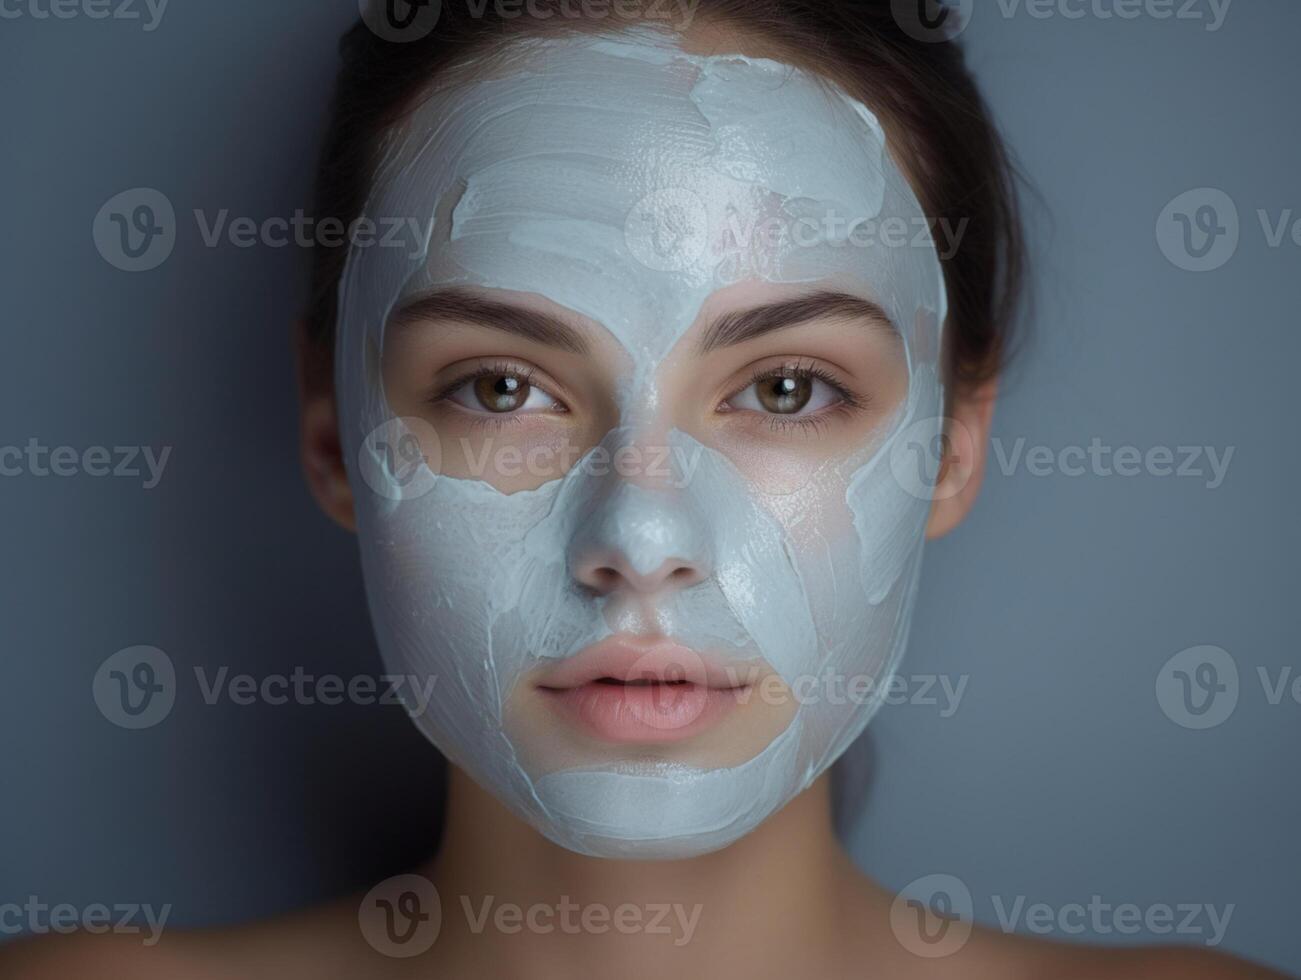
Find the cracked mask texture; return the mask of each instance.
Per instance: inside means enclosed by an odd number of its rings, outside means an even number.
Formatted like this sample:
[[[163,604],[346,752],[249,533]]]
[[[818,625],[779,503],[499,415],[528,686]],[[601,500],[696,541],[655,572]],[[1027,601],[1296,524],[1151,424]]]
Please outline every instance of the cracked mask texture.
[[[415,721],[445,755],[549,838],[570,849],[599,856],[684,857],[722,847],[748,832],[810,784],[860,733],[877,707],[906,642],[930,499],[895,478],[890,459],[902,435],[922,445],[939,434],[942,394],[937,365],[946,300],[935,248],[852,242],[853,225],[822,220],[830,214],[866,221],[891,217],[916,227],[925,217],[870,110],[831,84],[781,63],[738,56],[688,56],[668,37],[634,30],[616,38],[569,37],[521,43],[508,71],[495,67],[433,91],[388,138],[366,214],[414,217],[429,231],[416,250],[352,247],[340,288],[337,381],[368,596],[383,657],[394,672],[437,676],[434,698]],[[619,424],[597,447],[607,453],[638,444],[659,402],[656,372],[717,289],[749,280],[837,287],[880,303],[900,332],[908,357],[908,396],[867,445],[821,465],[793,486],[759,487],[724,453],[674,429],[668,436],[673,477],[650,485],[578,461],[562,478],[509,495],[480,480],[451,478],[422,466],[419,480],[399,481],[376,433],[406,433],[386,402],[380,370],[386,319],[400,303],[440,287],[485,287],[539,294],[607,328],[630,358]],[[740,764],[710,768],[671,763],[548,764],[529,757],[508,735],[507,706],[518,679],[541,663],[563,659],[624,628],[606,598],[579,587],[570,570],[576,548],[616,549],[637,570],[688,559],[707,572],[699,583],[664,597],[655,612],[655,627],[683,646],[768,665],[801,696],[790,722],[766,747]],[[861,676],[874,680],[866,697],[838,699],[813,682]],[[769,218],[803,226],[800,238],[737,234]]]

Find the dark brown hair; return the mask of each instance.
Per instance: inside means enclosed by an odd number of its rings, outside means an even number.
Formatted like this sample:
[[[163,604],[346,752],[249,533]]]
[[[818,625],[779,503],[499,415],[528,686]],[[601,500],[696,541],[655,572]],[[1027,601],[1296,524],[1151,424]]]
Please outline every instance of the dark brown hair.
[[[945,363],[947,382],[959,393],[997,375],[1007,356],[1023,284],[1024,252],[1013,167],[955,40],[918,40],[897,21],[890,0],[698,0],[695,23],[728,31],[765,47],[787,62],[832,80],[876,111],[928,217],[966,223],[958,246],[943,261],[949,297]],[[341,40],[342,62],[318,175],[315,215],[339,218],[346,224],[360,216],[370,189],[383,134],[414,106],[418,96],[435,77],[520,35],[562,30],[616,30],[631,23],[626,17],[574,18],[574,3],[561,0],[530,0],[528,13],[504,4],[443,0],[436,27],[420,40],[386,41],[360,21]],[[310,307],[305,324],[313,381],[328,381],[337,313],[337,290],[346,257],[346,245],[314,250]],[[633,0],[652,24],[651,11],[671,6],[659,0]]]

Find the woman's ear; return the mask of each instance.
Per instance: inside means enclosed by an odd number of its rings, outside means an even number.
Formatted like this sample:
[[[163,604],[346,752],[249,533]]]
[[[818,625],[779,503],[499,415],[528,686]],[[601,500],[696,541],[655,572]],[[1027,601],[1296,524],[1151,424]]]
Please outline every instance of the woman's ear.
[[[988,451],[989,436],[997,393],[997,380],[991,380],[954,398],[946,419],[943,439],[944,457],[941,463],[926,532],[927,540],[945,536],[963,521],[975,503],[984,475]]]
[[[305,321],[299,321],[295,326],[300,407],[300,450],[303,467],[310,490],[327,515],[347,530],[356,531],[352,492],[347,477],[339,431],[337,409],[329,361],[307,335]]]

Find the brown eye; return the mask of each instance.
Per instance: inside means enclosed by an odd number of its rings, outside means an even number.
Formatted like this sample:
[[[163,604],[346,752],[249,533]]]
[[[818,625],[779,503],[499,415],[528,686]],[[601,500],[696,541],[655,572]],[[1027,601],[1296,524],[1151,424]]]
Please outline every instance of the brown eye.
[[[500,413],[515,411],[527,402],[531,387],[525,379],[511,375],[489,375],[475,380],[474,391],[479,404],[489,412]]]
[[[812,398],[814,379],[806,376],[782,375],[761,380],[756,385],[758,399],[764,410],[776,414],[795,414],[802,410]]]
[[[434,402],[447,401],[475,414],[512,415],[527,415],[547,413],[558,414],[568,411],[566,406],[539,384],[534,383],[530,369],[502,366],[483,370],[454,383],[441,394],[432,398]]]

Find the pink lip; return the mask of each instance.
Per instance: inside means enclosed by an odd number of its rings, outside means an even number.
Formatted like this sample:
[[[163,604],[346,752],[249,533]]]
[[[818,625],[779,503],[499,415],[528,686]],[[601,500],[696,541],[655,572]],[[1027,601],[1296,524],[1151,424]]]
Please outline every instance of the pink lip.
[[[537,686],[578,727],[603,740],[618,743],[662,744],[684,740],[711,728],[740,703],[738,695],[749,686],[746,670],[734,666],[730,671],[690,649],[660,638],[649,640],[618,635],[594,645],[547,671]]]

